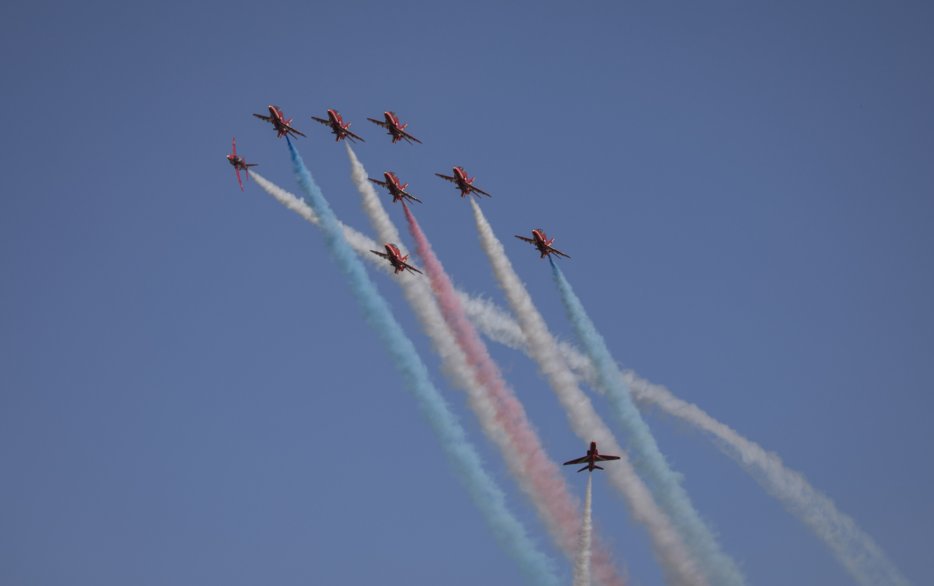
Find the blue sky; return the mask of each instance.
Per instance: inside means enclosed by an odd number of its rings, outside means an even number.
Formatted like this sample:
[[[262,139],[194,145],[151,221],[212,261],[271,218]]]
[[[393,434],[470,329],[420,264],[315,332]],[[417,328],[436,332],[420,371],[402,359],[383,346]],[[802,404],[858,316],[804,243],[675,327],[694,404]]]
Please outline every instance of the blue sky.
[[[6,179],[0,204],[0,528],[0,582],[7,584],[137,584],[516,583],[519,570],[493,542],[327,255],[320,234],[250,184],[242,194],[225,159],[231,136],[266,177],[296,192],[285,145],[249,114],[277,102],[308,136],[297,145],[340,218],[367,229],[343,150],[309,117],[337,107],[368,141],[355,150],[372,175],[394,169],[425,203],[415,209],[421,224],[458,286],[504,302],[480,249],[467,205],[433,173],[462,164],[493,197],[482,206],[501,239],[542,225],[574,259],[561,265],[620,363],[667,387],[781,456],[856,519],[915,584],[934,576],[928,545],[934,525],[931,411],[934,276],[931,267],[934,176],[934,84],[930,5],[857,2],[699,3],[375,3],[44,3],[9,5],[0,26],[0,68],[4,81],[0,152]],[[700,511],[754,584],[852,584],[824,546],[700,434],[651,410],[646,419]],[[490,345],[555,459],[575,457],[583,448],[533,364],[517,352]],[[662,583],[645,534],[605,482],[594,482],[594,517],[636,584]],[[506,247],[554,332],[572,337],[546,264],[517,240]],[[549,554],[559,556],[463,404],[434,372],[521,517]],[[395,145],[365,118],[395,109],[425,145]],[[390,279],[376,279],[430,366],[438,363]]]

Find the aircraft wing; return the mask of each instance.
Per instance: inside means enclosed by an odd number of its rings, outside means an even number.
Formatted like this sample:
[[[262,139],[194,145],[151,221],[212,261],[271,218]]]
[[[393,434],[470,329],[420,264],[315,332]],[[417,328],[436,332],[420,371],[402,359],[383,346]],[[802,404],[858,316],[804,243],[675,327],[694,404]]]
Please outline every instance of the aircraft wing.
[[[254,113],[253,116],[265,121],[270,122],[272,122],[272,117]]]
[[[370,121],[382,127],[386,128],[389,126],[383,121],[371,118],[366,118]]]
[[[571,257],[565,253],[554,248],[550,246],[548,246],[548,248],[549,252],[569,259]]]
[[[456,182],[455,178],[451,176],[447,176],[439,173],[435,173],[435,175],[450,182]]]
[[[526,242],[531,243],[536,243],[534,239],[518,235],[513,235],[517,238]]]
[[[408,193],[403,191],[402,194],[403,196],[412,200],[419,203],[423,203],[421,200],[414,196]]]
[[[376,180],[378,179],[368,178],[369,181],[382,187],[388,187],[388,182]]]
[[[383,258],[389,259],[389,255],[386,253],[378,251],[372,250],[369,251],[371,252]]]
[[[345,128],[344,131],[348,137],[349,138],[358,140],[362,142],[366,141],[361,137]]]
[[[320,117],[311,116],[311,119],[325,125],[330,126],[330,121],[326,119],[318,118]]]
[[[487,197],[491,197],[492,196],[488,193],[478,188],[471,185],[469,186],[470,190],[470,191],[487,196]]]
[[[293,133],[299,136],[306,137],[306,135],[290,126],[286,125],[285,127],[287,133]]]
[[[585,463],[589,461],[587,456],[585,456],[580,458],[568,461],[563,464],[564,465],[571,465]]]
[[[617,460],[621,458],[618,456],[604,455],[600,454],[595,457],[596,460],[601,461]]]
[[[235,168],[236,173],[239,185],[240,185],[241,191],[244,191],[243,183],[242,182],[239,168]]]
[[[410,142],[413,141],[420,144],[424,144],[421,141],[403,130],[400,131],[404,138]]]
[[[423,274],[421,271],[408,264],[409,263],[402,262],[402,264],[404,268],[417,273],[422,274]]]

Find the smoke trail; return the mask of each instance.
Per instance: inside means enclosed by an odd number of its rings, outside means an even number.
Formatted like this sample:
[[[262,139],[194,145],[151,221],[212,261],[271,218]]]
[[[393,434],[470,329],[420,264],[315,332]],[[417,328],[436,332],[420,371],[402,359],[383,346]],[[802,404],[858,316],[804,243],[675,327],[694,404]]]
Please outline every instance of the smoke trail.
[[[590,586],[591,541],[592,523],[592,472],[588,472],[588,476],[585,500],[583,521],[580,536],[580,546],[579,555],[575,565],[574,586]]]
[[[837,560],[861,586],[908,586],[909,582],[868,534],[863,531],[851,517],[839,510],[830,498],[812,486],[802,474],[786,467],[778,455],[765,449],[707,413],[699,407],[677,397],[665,387],[647,381],[630,370],[622,373],[638,404],[657,407],[667,414],[696,427],[715,440],[714,444],[732,458],[770,494],[829,547]],[[530,354],[525,335],[510,314],[489,301],[458,291],[463,307],[474,324],[489,338],[499,343]],[[571,345],[559,342],[560,352],[578,378],[600,390],[594,370],[589,360]],[[313,224],[318,220],[304,202],[260,177],[258,182],[269,194]],[[349,242],[361,256],[380,268],[388,271],[388,264],[375,262],[377,258],[367,252],[377,244],[351,228],[344,227]]]
[[[585,441],[597,441],[609,453],[622,455],[622,459],[606,467],[610,480],[626,499],[633,517],[645,525],[652,540],[654,549],[669,580],[677,584],[692,585],[708,583],[694,560],[690,555],[671,521],[658,507],[647,487],[636,474],[632,465],[608,428],[596,412],[586,395],[581,391],[559,352],[557,344],[511,265],[504,250],[476,202],[470,199],[482,246],[490,261],[499,284],[504,291],[526,337],[530,354],[548,380],[565,409],[575,432]]]
[[[633,398],[641,405],[654,407],[699,429],[709,435],[719,449],[732,458],[772,496],[828,546],[837,560],[858,584],[865,586],[908,586],[909,582],[868,534],[863,531],[850,516],[840,511],[830,498],[812,486],[802,474],[786,467],[778,455],[765,449],[707,413],[699,407],[679,398],[663,386],[651,383],[631,371],[620,372],[632,391]],[[485,335],[498,342],[530,354],[525,335],[509,314],[489,301],[461,294],[461,300],[470,318]],[[561,343],[561,352],[578,378],[601,391],[595,369],[588,358],[568,344]]]
[[[445,370],[456,386],[466,391],[470,404],[486,434],[501,452],[509,468],[523,491],[531,500],[560,549],[573,561],[576,554],[578,528],[580,517],[577,506],[558,468],[547,455],[522,406],[506,383],[476,331],[464,313],[452,283],[408,207],[402,203],[419,256],[424,260],[427,278],[397,278],[409,302],[442,358]],[[389,242],[399,242],[399,234],[368,179],[368,175],[349,144],[346,149],[351,163],[351,179],[361,195],[364,209],[379,237]],[[606,548],[598,547],[594,557],[595,574],[600,585],[619,585],[623,583],[616,571]],[[516,448],[521,448],[521,457],[516,457]]]
[[[558,468],[548,456],[523,407],[505,381],[476,331],[465,315],[450,280],[409,208],[403,204],[407,221],[418,252],[423,261],[442,314],[473,369],[482,391],[492,395],[496,408],[495,419],[484,424],[500,426],[506,430],[507,442],[499,446],[511,470],[533,502],[558,544],[573,561],[575,555],[580,516],[566,484]],[[595,565],[598,579],[601,583],[621,583],[606,552],[599,549]],[[515,449],[521,446],[522,458],[516,458]]]
[[[522,525],[508,510],[503,493],[484,469],[480,458],[457,419],[431,381],[427,369],[410,340],[399,325],[386,302],[368,276],[364,267],[344,238],[344,231],[293,145],[288,141],[293,166],[298,182],[309,198],[310,204],[320,221],[328,248],[347,278],[352,290],[363,309],[366,317],[384,343],[423,412],[428,418],[444,449],[500,543],[519,563],[526,576],[535,583],[557,586],[558,582],[549,559],[537,550]]]
[[[745,582],[734,562],[723,553],[714,537],[693,506],[676,473],[672,471],[645,422],[633,402],[628,389],[602,337],[587,314],[581,302],[553,259],[548,256],[553,275],[569,318],[586,353],[594,366],[599,386],[606,391],[611,407],[619,422],[626,437],[626,443],[633,455],[637,472],[649,483],[661,507],[673,521],[693,554],[703,566],[708,579],[712,584],[737,586]]]

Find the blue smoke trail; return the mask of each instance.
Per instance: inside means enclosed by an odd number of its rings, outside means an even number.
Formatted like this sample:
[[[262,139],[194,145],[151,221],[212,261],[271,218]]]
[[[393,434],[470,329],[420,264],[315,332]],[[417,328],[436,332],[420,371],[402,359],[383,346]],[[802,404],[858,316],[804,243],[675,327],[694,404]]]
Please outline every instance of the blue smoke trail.
[[[632,399],[630,391],[604,341],[585,311],[581,302],[557,265],[549,255],[554,278],[559,290],[569,318],[586,353],[594,365],[598,383],[606,392],[614,414],[621,425],[636,469],[651,487],[660,506],[669,516],[695,558],[701,564],[710,583],[725,586],[739,586],[745,581],[737,566],[720,548],[713,534],[700,517],[680,483],[680,476],[671,469]]]
[[[404,379],[440,440],[443,449],[451,461],[473,500],[480,509],[500,543],[519,564],[526,576],[535,584],[558,586],[559,582],[554,572],[552,561],[537,549],[519,520],[508,510],[503,492],[485,470],[479,456],[456,417],[431,381],[427,369],[414,346],[393,315],[387,303],[369,277],[363,265],[345,239],[342,227],[294,146],[287,138],[294,170],[299,184],[309,198],[309,204],[319,217],[328,248],[347,278],[354,294],[363,308],[367,320],[385,344]]]

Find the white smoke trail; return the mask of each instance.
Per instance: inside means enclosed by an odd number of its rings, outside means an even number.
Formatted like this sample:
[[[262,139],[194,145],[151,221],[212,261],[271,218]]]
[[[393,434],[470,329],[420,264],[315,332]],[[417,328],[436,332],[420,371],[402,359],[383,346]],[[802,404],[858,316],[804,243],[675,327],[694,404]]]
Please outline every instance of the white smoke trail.
[[[588,475],[583,515],[583,519],[580,536],[580,549],[578,558],[576,561],[573,586],[591,586],[590,571],[591,547],[592,517],[592,481],[593,473],[591,470]]]
[[[830,498],[812,486],[802,474],[786,467],[778,455],[765,449],[714,418],[699,407],[679,398],[663,386],[651,383],[631,371],[623,371],[622,375],[632,391],[633,397],[641,406],[652,406],[699,429],[715,439],[715,445],[732,458],[770,494],[826,544],[838,561],[858,584],[865,586],[908,586],[909,582],[868,534],[861,529],[851,517],[839,510]],[[489,301],[462,293],[461,298],[471,319],[485,335],[498,342],[530,354],[525,334],[508,313]],[[570,344],[560,343],[561,353],[578,378],[601,392],[595,371],[589,359]]]
[[[696,561],[689,554],[684,543],[668,517],[661,511],[647,487],[636,474],[628,458],[607,426],[595,411],[589,399],[578,386],[574,376],[565,363],[555,340],[512,267],[500,242],[496,237],[477,203],[470,199],[482,247],[490,261],[497,279],[507,298],[526,337],[529,353],[549,382],[566,411],[574,431],[584,442],[597,441],[608,453],[621,455],[621,460],[606,468],[610,481],[626,500],[632,516],[647,527],[656,554],[669,581],[676,584],[687,585],[707,584]]]
[[[869,535],[864,532],[850,516],[839,510],[830,498],[812,486],[802,474],[786,467],[778,455],[767,450],[711,416],[699,407],[677,397],[665,387],[645,380],[630,370],[622,373],[632,390],[634,399],[642,405],[653,405],[666,413],[698,428],[716,440],[715,445],[732,458],[772,496],[828,546],[838,561],[860,586],[909,586],[908,581]],[[485,335],[496,342],[530,354],[525,335],[519,325],[509,313],[488,300],[460,292],[462,303],[470,318]],[[254,171],[252,175],[266,192],[314,225],[318,223],[316,216],[302,200],[266,180]],[[577,377],[598,389],[590,361],[572,346],[563,342],[558,344],[562,355]],[[345,225],[345,235],[355,250],[374,265],[388,272],[389,265],[367,251],[378,247],[377,243]]]
[[[486,435],[499,449],[511,473],[517,480],[521,489],[530,499],[560,549],[573,561],[576,554],[579,512],[559,472],[544,452],[540,441],[517,400],[511,395],[504,400],[512,405],[496,403],[495,393],[483,384],[489,382],[490,376],[481,376],[466,356],[441,310],[428,278],[403,275],[394,279],[403,288],[403,293],[442,360],[442,367],[454,386],[465,391],[470,405]],[[380,239],[386,242],[400,242],[400,236],[371,183],[364,167],[348,144],[346,148],[351,164],[351,179],[361,196],[363,208]],[[607,551],[598,546],[594,559],[594,568],[598,581],[606,586],[623,584]],[[523,458],[514,457],[518,444],[526,451]],[[500,392],[509,393],[504,384]],[[476,343],[482,345],[477,336]]]

